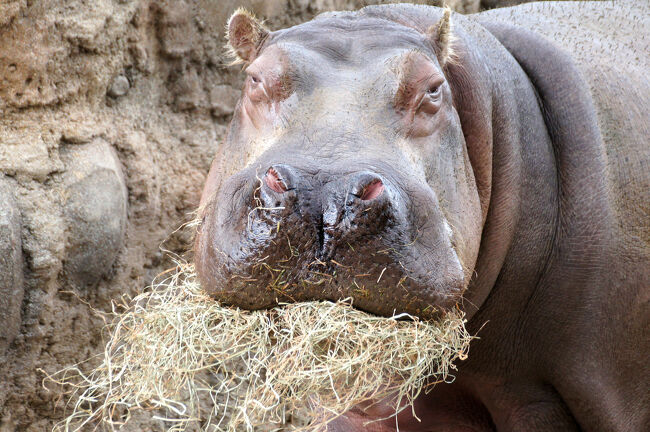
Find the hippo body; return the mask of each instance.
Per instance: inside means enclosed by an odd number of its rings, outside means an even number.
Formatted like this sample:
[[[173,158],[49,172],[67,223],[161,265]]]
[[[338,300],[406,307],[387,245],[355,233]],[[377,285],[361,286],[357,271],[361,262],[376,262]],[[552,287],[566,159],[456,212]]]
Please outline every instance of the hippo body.
[[[354,13],[329,13],[303,25],[261,37],[254,51],[240,51],[251,68],[270,51],[290,70],[298,70],[300,55],[309,63],[326,58],[340,67],[329,73],[350,90],[330,96],[316,89],[301,90],[308,77],[301,73],[281,74],[285,96],[272,108],[290,128],[292,112],[304,116],[331,103],[334,111],[348,110],[338,123],[345,129],[346,117],[354,117],[354,126],[346,129],[349,142],[313,133],[317,148],[299,156],[307,162],[297,162],[298,146],[283,154],[282,149],[291,138],[279,139],[255,153],[256,141],[240,153],[235,148],[244,133],[247,115],[254,119],[245,91],[229,134],[212,167],[202,198],[203,225],[197,239],[197,269],[204,286],[221,299],[247,308],[268,307],[270,299],[241,284],[222,291],[218,285],[245,251],[225,248],[242,240],[236,230],[245,229],[254,205],[238,209],[251,195],[244,186],[251,171],[260,173],[249,189],[267,193],[286,212],[293,201],[300,211],[274,218],[266,225],[296,223],[308,243],[322,246],[316,260],[325,276],[340,265],[332,290],[326,283],[298,286],[274,293],[277,301],[352,296],[361,308],[381,315],[404,311],[427,318],[426,302],[441,312],[456,304],[467,313],[469,330],[478,335],[452,384],[439,385],[415,402],[416,420],[408,409],[397,417],[400,431],[643,431],[650,426],[650,337],[650,182],[648,25],[650,6],[645,2],[619,2],[535,3],[468,16],[452,15],[454,37],[448,47],[440,32],[445,12],[435,7],[400,5],[368,7]],[[368,122],[375,134],[386,134],[386,124],[400,124],[409,108],[399,109],[410,76],[423,81],[417,71],[432,67],[426,76],[444,75],[426,95],[434,102],[409,118],[410,123],[374,150],[375,137],[363,142],[358,132]],[[352,185],[361,185],[344,207],[357,218],[370,214],[377,222],[355,219],[343,228],[327,222],[329,206],[313,206],[316,195],[332,203],[340,193],[328,191],[339,183],[313,180],[341,161],[362,166],[349,169]],[[371,409],[355,409],[328,426],[331,431],[395,431],[396,419],[364,424],[391,414],[380,403]],[[413,227],[413,243],[422,247],[381,255],[368,252]],[[364,273],[378,260],[384,270],[376,281],[358,292],[341,286],[356,273]],[[337,253],[320,254],[328,238],[345,238],[361,268],[348,271],[355,257],[349,250],[332,265]],[[372,91],[346,83],[366,78],[395,96],[376,103],[363,98]],[[421,176],[434,192],[437,204],[423,214],[427,194],[412,198],[418,184],[403,184]],[[389,69],[397,62],[396,89],[375,72],[374,59]],[[292,273],[291,261],[273,260],[281,241],[273,237],[264,262],[289,262],[286,271]],[[403,286],[397,263],[419,274]],[[322,217],[314,236],[304,228],[320,210]],[[421,47],[413,31],[434,40],[433,50]],[[369,58],[352,67],[349,57],[378,49]],[[217,219],[226,199],[231,229]],[[307,136],[319,118],[308,117],[301,129]],[[410,254],[418,253],[429,274],[418,268]],[[358,144],[356,160],[347,154],[350,141]],[[246,239],[254,250],[268,238]],[[360,236],[349,233],[356,220],[363,228]],[[313,84],[331,81],[313,72]],[[228,256],[228,264],[213,264],[219,255]],[[315,166],[309,176],[295,166]],[[240,185],[234,193],[226,185],[234,179]],[[383,278],[398,286],[392,291],[382,284]],[[461,281],[445,292],[444,281]],[[445,151],[455,141],[462,151]],[[420,292],[426,301],[408,300]],[[393,157],[391,142],[402,153]],[[424,247],[453,250],[444,254]],[[388,168],[371,158],[386,159]],[[394,107],[398,113],[373,105]],[[307,200],[300,190],[312,191]],[[463,136],[452,133],[456,124]],[[301,110],[301,100],[311,101]]]

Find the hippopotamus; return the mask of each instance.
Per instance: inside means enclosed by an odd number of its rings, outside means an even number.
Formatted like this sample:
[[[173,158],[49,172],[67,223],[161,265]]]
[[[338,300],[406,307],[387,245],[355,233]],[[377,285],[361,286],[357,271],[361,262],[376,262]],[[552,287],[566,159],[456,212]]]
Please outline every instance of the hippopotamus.
[[[455,308],[462,310],[474,335],[468,360],[460,363],[453,383],[439,384],[392,420],[381,401],[370,408],[355,408],[328,425],[329,431],[642,431],[650,425],[650,337],[650,182],[648,26],[650,7],[646,1],[533,3],[464,16],[437,7],[405,5],[368,6],[355,12],[331,12],[290,28],[272,32],[246,11],[236,11],[227,24],[230,51],[246,71],[245,84],[225,141],[218,148],[203,190],[195,248],[196,271],[204,289],[219,301],[247,309],[267,309],[283,302],[352,299],[354,307],[382,317],[405,313],[419,319],[434,319]]]

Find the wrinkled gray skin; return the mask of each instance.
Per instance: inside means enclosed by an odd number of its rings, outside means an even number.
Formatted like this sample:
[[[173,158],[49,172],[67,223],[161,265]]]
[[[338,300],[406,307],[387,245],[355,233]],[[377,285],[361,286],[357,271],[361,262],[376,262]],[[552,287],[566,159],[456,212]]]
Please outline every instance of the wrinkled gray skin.
[[[469,318],[469,328],[478,335],[453,384],[439,385],[416,401],[417,422],[408,409],[398,417],[400,431],[643,431],[650,425],[649,367],[650,227],[648,32],[650,8],[646,2],[532,4],[465,17],[453,15],[456,61],[444,61],[438,40],[426,32],[442,18],[440,8],[405,6],[368,7],[356,13],[325,14],[314,21],[264,37],[252,59],[248,74],[282,78],[268,110],[250,102],[250,77],[227,140],[215,159],[203,196],[202,224],[196,244],[197,266],[203,285],[219,299],[249,308],[272,306],[275,297],[252,283],[230,282],[254,274],[255,257],[301,278],[316,257],[325,275],[333,275],[332,256],[358,267],[318,291],[307,284],[287,284],[290,298],[329,298],[356,293],[344,288],[358,273],[386,265],[390,283],[403,277],[395,261],[407,268],[416,281],[392,290],[380,282],[366,285],[365,297],[355,295],[355,306],[384,315],[392,307],[426,317],[426,304],[444,312],[455,299]],[[412,63],[429,76],[444,75],[437,108],[411,111],[400,104],[409,81],[423,76],[404,72],[404,56],[411,51],[429,60]],[[380,403],[371,409],[355,409],[329,426],[331,431],[395,431],[395,420],[363,424],[391,413]],[[360,221],[362,236],[334,216],[344,209],[349,222]],[[265,207],[285,207],[279,213],[249,214],[260,203]],[[365,194],[364,187],[379,179],[385,188],[378,194]],[[286,238],[303,241],[288,253],[282,245]],[[354,252],[336,252],[351,239]],[[386,255],[371,254],[378,247],[392,248]],[[322,248],[333,238],[334,249]],[[282,299],[283,290],[270,291]],[[275,236],[285,228],[287,237]]]

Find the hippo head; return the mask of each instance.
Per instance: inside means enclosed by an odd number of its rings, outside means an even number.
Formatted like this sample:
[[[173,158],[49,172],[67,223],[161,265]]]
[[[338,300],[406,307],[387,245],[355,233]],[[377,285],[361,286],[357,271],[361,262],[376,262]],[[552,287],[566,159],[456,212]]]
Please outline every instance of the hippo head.
[[[314,21],[271,33],[250,15],[238,10],[228,24],[229,46],[248,75],[225,142],[220,145],[204,188],[199,216],[201,222],[195,246],[197,272],[204,289],[221,302],[249,309],[269,308],[281,302],[352,298],[355,307],[382,316],[405,312],[426,319],[455,306],[468,286],[477,257],[484,213],[450,84],[445,75],[450,62],[449,41],[449,13],[441,10],[439,22],[423,31],[403,23],[362,14],[340,13],[323,14]]]

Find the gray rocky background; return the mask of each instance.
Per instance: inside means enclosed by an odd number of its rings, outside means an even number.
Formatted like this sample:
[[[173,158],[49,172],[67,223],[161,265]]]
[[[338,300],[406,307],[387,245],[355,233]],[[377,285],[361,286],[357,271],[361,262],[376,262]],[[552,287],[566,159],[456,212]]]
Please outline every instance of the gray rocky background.
[[[61,401],[41,386],[45,371],[51,373],[98,353],[102,346],[102,318],[91,310],[110,311],[111,299],[140,292],[154,276],[171,265],[160,246],[177,254],[189,249],[189,233],[173,230],[192,218],[211,159],[225,132],[243,81],[239,67],[225,67],[223,31],[227,19],[237,6],[245,6],[266,20],[272,30],[302,22],[325,10],[348,9],[385,1],[341,0],[167,0],[52,0],[46,1],[0,0],[0,432],[45,431],[62,416]],[[457,12],[471,13],[479,10],[479,0],[448,0]],[[147,424],[131,430],[159,430],[160,425]],[[483,6],[495,6],[499,1],[489,0]]]

